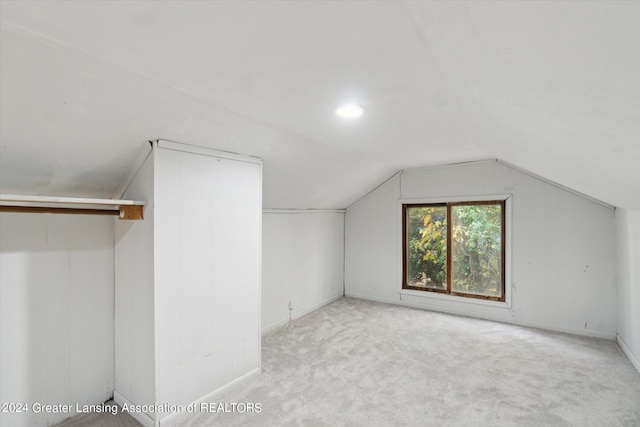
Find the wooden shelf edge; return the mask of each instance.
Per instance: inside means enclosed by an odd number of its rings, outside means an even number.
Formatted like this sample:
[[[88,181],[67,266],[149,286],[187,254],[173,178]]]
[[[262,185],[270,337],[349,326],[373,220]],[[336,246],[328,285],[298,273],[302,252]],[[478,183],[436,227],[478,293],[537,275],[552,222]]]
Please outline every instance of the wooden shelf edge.
[[[43,213],[75,214],[96,215],[116,215],[122,220],[139,220],[143,219],[143,210],[146,202],[141,201],[87,198],[54,197],[36,196],[14,195],[0,194],[0,212]]]

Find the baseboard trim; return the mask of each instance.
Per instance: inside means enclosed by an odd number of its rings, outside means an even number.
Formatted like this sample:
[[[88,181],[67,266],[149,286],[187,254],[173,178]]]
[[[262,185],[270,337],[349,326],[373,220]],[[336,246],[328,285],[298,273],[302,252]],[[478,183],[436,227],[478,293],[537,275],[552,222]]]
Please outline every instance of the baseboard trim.
[[[298,311],[293,311],[291,318],[291,320],[294,320],[304,316],[343,297],[342,293],[340,293],[322,301],[319,303],[308,308]],[[290,321],[289,318],[283,318],[263,327],[261,332],[263,336],[285,325]]]
[[[617,335],[616,341],[624,353],[639,373],[640,373],[640,361],[636,357],[631,351],[624,341],[620,336],[621,335]]]
[[[154,427],[155,423],[155,420],[145,413],[139,412],[126,412],[130,415],[144,426],[147,427]],[[136,405],[117,391],[114,391],[114,395],[113,398],[116,403],[122,407],[125,403],[128,406],[134,406]]]
[[[492,321],[520,326],[540,329],[555,332],[566,333],[574,335],[591,337],[615,341],[616,337],[616,333],[611,333],[599,331],[578,329],[566,328],[532,322],[521,322],[507,318],[503,318],[496,316],[489,316],[479,313],[445,308],[440,305],[432,305],[427,302],[423,303],[416,303],[398,299],[399,300],[384,299],[355,293],[347,292],[345,296],[360,299],[367,300],[389,304],[397,305],[443,313]]]
[[[368,296],[368,295],[346,292],[345,297],[365,300],[383,303],[389,304],[400,305],[407,305],[406,303],[400,300],[393,300],[375,297]],[[418,308],[424,308],[422,307],[415,307]]]
[[[216,390],[203,396],[187,405],[183,407],[192,407],[196,409],[191,412],[176,412],[169,414],[163,418],[159,419],[158,424],[159,427],[167,427],[180,425],[189,417],[199,412],[199,405],[201,402],[214,401],[223,394],[235,387],[259,376],[261,371],[261,367],[258,367],[244,375]]]

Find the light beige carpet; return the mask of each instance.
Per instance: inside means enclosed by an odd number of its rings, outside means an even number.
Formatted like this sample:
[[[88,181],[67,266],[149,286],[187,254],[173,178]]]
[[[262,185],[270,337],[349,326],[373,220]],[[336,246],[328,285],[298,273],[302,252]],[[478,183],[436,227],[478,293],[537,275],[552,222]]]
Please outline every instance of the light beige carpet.
[[[184,425],[191,426],[489,426],[640,426],[640,375],[624,355],[615,342],[581,337],[347,298],[343,298],[263,338],[262,376],[226,394],[218,402],[235,403],[261,403],[261,413],[238,413],[194,414]]]
[[[105,406],[118,407],[118,409],[112,412],[108,411],[104,413],[88,413],[75,416],[67,419],[55,426],[58,427],[133,427],[139,427],[141,424],[126,412],[122,412],[120,408],[113,400],[105,402]]]
[[[229,410],[234,406],[244,411],[193,414],[182,424],[193,427],[208,426],[385,426],[640,426],[640,375],[624,355],[615,342],[569,335],[348,298],[344,298],[287,325],[263,338],[262,375],[232,390],[215,401],[214,407]],[[249,403],[260,404],[260,412],[246,410]],[[94,425],[76,423],[65,426]]]

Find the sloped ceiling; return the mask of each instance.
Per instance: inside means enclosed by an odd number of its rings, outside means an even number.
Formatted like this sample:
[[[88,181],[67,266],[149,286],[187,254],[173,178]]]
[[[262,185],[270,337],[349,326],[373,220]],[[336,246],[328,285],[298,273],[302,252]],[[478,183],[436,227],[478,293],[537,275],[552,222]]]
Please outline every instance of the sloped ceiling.
[[[640,209],[640,2],[358,2],[56,1],[0,2],[0,190],[4,193],[111,198],[146,140],[161,138],[264,158],[264,206],[268,208],[344,208],[399,169],[496,157],[615,206]],[[367,110],[365,117],[349,122],[335,116],[334,109],[347,100],[361,103]]]

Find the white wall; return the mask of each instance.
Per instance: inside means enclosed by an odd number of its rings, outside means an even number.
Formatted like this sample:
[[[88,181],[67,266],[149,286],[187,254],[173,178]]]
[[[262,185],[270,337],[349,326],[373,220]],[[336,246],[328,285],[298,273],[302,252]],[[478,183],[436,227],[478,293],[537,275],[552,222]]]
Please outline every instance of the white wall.
[[[263,243],[262,296],[262,331],[267,332],[288,322],[290,318],[299,317],[343,296],[344,238],[344,212],[312,212],[286,211],[284,212],[263,212]],[[293,304],[289,311],[289,302]]]
[[[160,148],[156,148],[155,153],[155,239],[156,379],[156,399],[159,404],[187,405],[208,395],[246,375],[260,373],[260,283],[261,219],[261,163],[257,161],[240,161]],[[166,413],[157,415],[161,420]]]
[[[0,213],[0,401],[48,404],[100,404],[111,397],[114,389],[114,331],[113,248],[114,240],[113,217],[73,215],[27,214]],[[0,413],[0,426],[49,425],[75,414],[36,413],[30,411],[24,414]]]
[[[345,283],[347,295],[520,324],[573,333],[614,339],[616,330],[615,237],[613,209],[592,201],[494,161],[407,171],[397,175],[346,211]],[[435,198],[488,196],[510,194],[510,252],[510,272],[507,284],[511,305],[437,295],[426,292],[414,291],[401,293],[401,200]]]
[[[640,371],[640,211],[632,211],[617,209],[615,213],[617,245],[616,249],[618,294],[618,341],[625,352],[636,368]]]
[[[233,383],[260,373],[261,188],[262,165],[260,160],[166,141],[158,141],[125,193],[126,198],[147,201],[143,221],[123,222],[116,227],[116,402],[143,405],[185,405],[208,398]],[[179,422],[184,413],[159,412],[134,415],[145,425],[169,425]]]
[[[116,221],[115,226],[116,241],[115,246],[115,399],[120,403],[127,402],[139,405],[155,404],[155,351],[154,270],[154,199],[153,195],[154,161],[153,156],[149,156],[140,169],[123,196],[124,199],[146,201],[143,221]],[[153,420],[155,416],[151,411],[145,414],[135,413],[136,417],[142,422]]]

